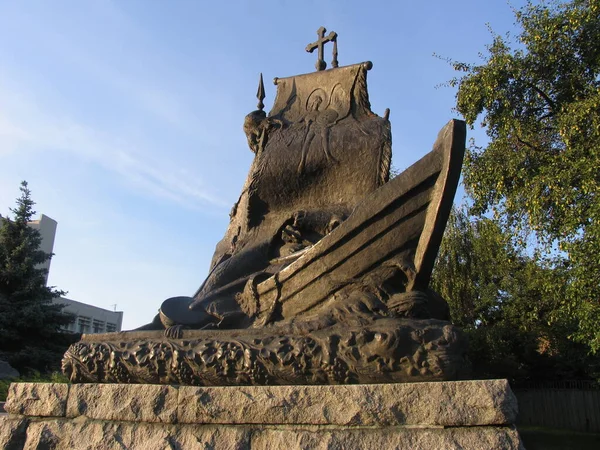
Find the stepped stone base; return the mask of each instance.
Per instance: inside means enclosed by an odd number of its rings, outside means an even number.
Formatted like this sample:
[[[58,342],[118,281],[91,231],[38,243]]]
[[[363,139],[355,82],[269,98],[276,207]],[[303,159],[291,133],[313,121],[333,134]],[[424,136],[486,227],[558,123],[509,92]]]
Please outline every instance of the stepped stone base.
[[[514,424],[517,411],[516,399],[505,380],[438,382],[399,384],[325,386],[279,386],[201,387],[152,385],[79,384],[74,385],[22,383],[11,385],[5,407],[9,415],[0,418],[0,448],[11,449],[278,449],[344,449],[365,448],[412,449],[524,449]]]

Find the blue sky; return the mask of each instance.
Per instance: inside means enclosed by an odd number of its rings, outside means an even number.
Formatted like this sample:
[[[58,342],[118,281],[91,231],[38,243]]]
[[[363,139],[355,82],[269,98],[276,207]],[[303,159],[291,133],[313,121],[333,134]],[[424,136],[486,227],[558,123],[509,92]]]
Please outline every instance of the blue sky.
[[[507,2],[474,0],[411,2],[389,1],[193,1],[124,0],[0,2],[0,213],[6,215],[18,194],[20,180],[28,180],[38,211],[59,221],[49,283],[70,292],[67,297],[109,309],[114,304],[124,312],[124,329],[150,322],[164,298],[192,294],[205,277],[214,246],[226,231],[229,210],[239,194],[252,158],[241,127],[245,114],[255,109],[258,74],[265,74],[267,111],[272,103],[275,90],[269,79],[314,71],[315,55],[303,51],[321,25],[338,33],[339,65],[373,60],[368,82],[373,112],[382,115],[386,107],[391,109],[394,166],[403,170],[430,150],[439,129],[453,117],[454,90],[438,86],[454,76],[452,69],[432,53],[472,63],[491,41],[486,22],[500,34],[513,29],[514,16]],[[482,132],[475,129],[469,135],[481,140]]]

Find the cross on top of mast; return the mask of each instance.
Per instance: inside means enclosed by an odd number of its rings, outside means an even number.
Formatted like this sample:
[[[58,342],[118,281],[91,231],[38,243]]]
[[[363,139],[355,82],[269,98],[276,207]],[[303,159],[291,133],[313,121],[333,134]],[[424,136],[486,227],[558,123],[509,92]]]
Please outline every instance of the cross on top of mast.
[[[337,49],[337,38],[338,36],[336,32],[330,32],[328,36],[324,36],[327,30],[323,27],[320,27],[317,31],[319,38],[313,43],[307,45],[306,50],[307,52],[312,53],[316,49],[318,49],[318,58],[315,66],[318,71],[326,70],[327,64],[323,58],[323,53],[324,45],[329,42],[333,42],[333,59],[331,64],[333,68],[338,67],[338,62],[337,58],[338,54]]]

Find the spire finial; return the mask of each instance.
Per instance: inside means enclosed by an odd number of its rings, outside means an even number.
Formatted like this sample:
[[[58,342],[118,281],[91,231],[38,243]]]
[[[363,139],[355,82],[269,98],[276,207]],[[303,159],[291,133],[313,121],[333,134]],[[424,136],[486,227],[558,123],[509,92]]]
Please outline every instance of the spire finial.
[[[259,83],[257,92],[256,96],[259,101],[257,105],[258,109],[262,111],[265,105],[264,105],[263,101],[265,97],[265,92],[262,73],[260,73]]]

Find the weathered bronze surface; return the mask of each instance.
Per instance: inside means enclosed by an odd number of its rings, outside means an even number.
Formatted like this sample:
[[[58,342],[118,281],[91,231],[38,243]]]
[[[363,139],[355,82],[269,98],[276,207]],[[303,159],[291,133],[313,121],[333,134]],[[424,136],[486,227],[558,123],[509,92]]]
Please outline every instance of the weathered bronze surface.
[[[431,320],[382,319],[366,325],[345,326],[341,324],[311,333],[286,327],[260,330],[247,330],[185,331],[180,339],[166,339],[161,332],[102,335],[89,335],[69,349],[63,363],[63,369],[72,382],[135,383],[193,385],[267,385],[372,383],[441,380],[464,378],[469,372],[462,353],[464,338],[447,322]]]
[[[245,123],[250,146],[256,154],[240,198],[232,210],[230,224],[224,238],[217,246],[208,277],[195,294],[192,306],[206,313],[205,320],[197,324],[199,328],[244,328],[251,325],[253,319],[244,311],[249,306],[241,294],[260,282],[278,273],[344,221],[365,197],[387,182],[391,157],[391,142],[390,123],[371,112],[366,87],[366,73],[372,66],[369,62],[351,66],[276,80],[278,93],[270,114],[254,121],[263,111],[254,111]],[[249,122],[257,125],[246,127]]]
[[[257,106],[258,110],[263,110],[265,105],[264,105],[263,101],[265,97],[265,91],[262,73],[261,72],[259,79],[259,84],[257,92],[257,99],[259,100]]]
[[[323,49],[324,51],[324,44],[329,42],[333,42],[333,52],[332,67],[337,69],[338,65],[337,34],[336,32],[330,32],[328,36],[325,37],[326,30],[324,27],[320,27],[317,31],[318,39],[316,42],[307,45],[306,50],[307,52],[312,53],[316,49],[318,49],[318,58],[315,66],[318,71],[325,70],[327,66],[326,62],[324,60]]]
[[[432,151],[390,182],[391,134],[388,109],[383,119],[371,112],[366,83],[370,62],[285,78],[276,78],[277,96],[268,116],[263,110],[264,88],[261,75],[257,95],[259,108],[247,115],[243,124],[250,148],[255,154],[244,188],[230,215],[230,223],[223,239],[217,245],[208,276],[192,297],[176,297],[166,300],[154,321],[135,332],[87,336],[64,355],[65,373],[74,381],[178,383],[185,384],[284,384],[411,381],[460,378],[466,374],[465,341],[449,321],[447,303],[427,287],[459,179],[465,145],[465,123],[454,119],[441,130]],[[306,50],[318,48],[320,69],[324,42],[336,41],[337,35],[319,28],[319,40]]]

